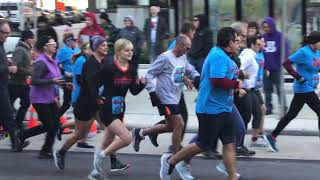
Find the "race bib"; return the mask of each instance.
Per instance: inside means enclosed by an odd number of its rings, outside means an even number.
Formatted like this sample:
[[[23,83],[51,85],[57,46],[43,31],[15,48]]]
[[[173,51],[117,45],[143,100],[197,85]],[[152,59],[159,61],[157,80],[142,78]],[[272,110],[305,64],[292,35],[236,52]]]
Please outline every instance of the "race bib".
[[[176,66],[172,73],[172,81],[174,85],[179,86],[183,81],[184,74],[185,72],[185,68],[182,66]]]
[[[123,107],[124,97],[120,96],[116,96],[112,97],[112,114],[119,114],[123,113]]]

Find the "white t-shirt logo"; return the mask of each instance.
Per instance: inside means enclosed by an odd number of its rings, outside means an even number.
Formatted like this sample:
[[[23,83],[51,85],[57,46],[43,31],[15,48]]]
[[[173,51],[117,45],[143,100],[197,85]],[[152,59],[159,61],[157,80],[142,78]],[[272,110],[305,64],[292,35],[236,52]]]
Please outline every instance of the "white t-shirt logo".
[[[182,66],[176,66],[173,71],[171,77],[172,81],[175,86],[180,86],[183,81],[184,74],[185,72],[185,68]]]
[[[275,45],[276,45],[276,42],[274,41],[267,41],[265,51],[267,52],[271,52],[271,53],[276,51],[277,49]]]

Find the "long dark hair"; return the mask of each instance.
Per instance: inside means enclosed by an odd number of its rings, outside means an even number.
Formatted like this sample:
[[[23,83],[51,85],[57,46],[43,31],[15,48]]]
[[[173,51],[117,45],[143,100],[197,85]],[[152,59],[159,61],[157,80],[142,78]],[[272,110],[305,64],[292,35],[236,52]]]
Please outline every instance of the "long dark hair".
[[[304,37],[303,45],[314,44],[318,42],[320,42],[320,31],[314,31],[312,32],[308,35]]]

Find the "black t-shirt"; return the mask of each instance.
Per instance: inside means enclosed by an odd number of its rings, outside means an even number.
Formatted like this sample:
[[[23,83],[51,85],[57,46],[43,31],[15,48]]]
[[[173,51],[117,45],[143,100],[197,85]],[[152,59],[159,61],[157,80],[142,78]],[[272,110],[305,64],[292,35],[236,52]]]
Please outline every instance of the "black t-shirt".
[[[133,65],[128,65],[128,69],[122,69],[115,60],[110,61],[105,61],[102,66],[101,70],[95,74],[94,80],[92,86],[104,85],[104,90],[102,95],[105,99],[104,102],[106,106],[111,106],[113,111],[117,109],[117,103],[119,107],[124,105],[124,100],[129,89],[133,95],[137,95],[139,93],[144,89],[145,85],[137,83],[137,77],[136,70]],[[99,98],[98,91],[95,91],[95,99]]]

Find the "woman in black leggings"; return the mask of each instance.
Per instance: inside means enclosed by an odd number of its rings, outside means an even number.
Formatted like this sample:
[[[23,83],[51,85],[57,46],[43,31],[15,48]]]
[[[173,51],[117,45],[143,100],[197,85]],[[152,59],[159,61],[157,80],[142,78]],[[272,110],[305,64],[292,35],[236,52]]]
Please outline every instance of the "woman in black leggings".
[[[53,38],[49,36],[43,36],[36,42],[36,47],[40,54],[36,60],[33,65],[33,69],[31,79],[30,98],[32,105],[35,109],[42,124],[27,130],[21,131],[19,134],[19,141],[18,143],[19,147],[18,151],[22,151],[22,147],[23,143],[27,138],[35,136],[43,133],[47,133],[46,135],[44,144],[41,149],[39,155],[40,159],[53,159],[52,149],[57,131],[59,126],[58,113],[58,99],[57,101],[58,93],[58,86],[61,85],[66,86],[64,87],[72,89],[72,84],[66,83],[61,77],[59,69],[56,61],[53,57],[54,53],[55,55],[57,45]]]
[[[319,98],[315,92],[314,92],[319,82],[319,77],[318,73],[320,69],[320,32],[316,31],[312,32],[306,37],[305,42],[306,45],[290,56],[283,64],[286,69],[290,75],[292,75],[295,79],[293,87],[294,95],[293,99],[290,106],[289,110],[285,116],[281,118],[274,131],[269,135],[263,137],[268,143],[270,150],[274,151],[274,152],[278,151],[276,144],[276,138],[281,132],[289,123],[292,120],[296,117],[304,105],[305,103],[317,114],[318,118],[318,124],[320,129],[320,102]],[[292,67],[293,62],[296,66],[296,71]]]

